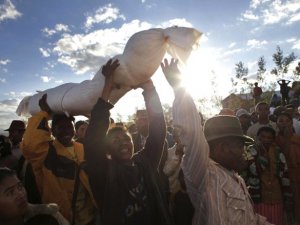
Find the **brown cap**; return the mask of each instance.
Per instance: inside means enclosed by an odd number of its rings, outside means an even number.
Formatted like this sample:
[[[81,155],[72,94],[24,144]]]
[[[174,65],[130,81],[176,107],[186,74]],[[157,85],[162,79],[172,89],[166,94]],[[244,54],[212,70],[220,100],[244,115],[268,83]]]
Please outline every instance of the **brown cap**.
[[[245,141],[246,142],[253,142],[253,139],[249,137],[244,135],[239,121],[237,117],[233,116],[230,116],[223,115],[219,116],[216,116],[209,119],[205,122],[204,127],[204,132],[207,141],[210,141],[226,137],[239,137]]]
[[[4,131],[17,130],[25,130],[25,123],[23,121],[19,120],[13,120],[11,123],[9,128]]]

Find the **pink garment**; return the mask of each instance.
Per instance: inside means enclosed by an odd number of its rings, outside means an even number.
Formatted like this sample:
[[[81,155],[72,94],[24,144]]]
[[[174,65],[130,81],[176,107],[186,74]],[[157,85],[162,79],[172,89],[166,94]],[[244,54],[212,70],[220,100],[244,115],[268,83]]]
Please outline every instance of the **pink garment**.
[[[173,124],[181,130],[180,138],[181,142],[185,147],[185,151],[181,165],[184,173],[187,190],[195,210],[193,221],[193,225],[258,225],[269,224],[265,218],[255,213],[253,208],[251,199],[243,179],[235,173],[224,168],[209,158],[209,147],[202,129],[201,120],[193,100],[189,94],[182,89],[175,90],[175,99],[173,105]]]
[[[267,220],[275,225],[282,225],[283,223],[283,204],[281,203],[277,204],[273,204],[257,203],[259,204],[254,204],[254,208],[256,212],[257,213],[267,218]]]

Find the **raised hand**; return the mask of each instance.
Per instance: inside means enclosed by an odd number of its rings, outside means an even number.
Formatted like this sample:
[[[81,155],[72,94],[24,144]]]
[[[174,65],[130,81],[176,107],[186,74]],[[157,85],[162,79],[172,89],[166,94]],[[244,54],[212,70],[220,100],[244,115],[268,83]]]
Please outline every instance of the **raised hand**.
[[[181,81],[181,74],[178,68],[178,60],[172,58],[170,62],[170,64],[167,59],[164,59],[164,61],[161,65],[162,70],[169,84],[174,88],[178,87],[180,85]]]
[[[47,112],[49,115],[52,111],[51,109],[47,102],[47,94],[44,94],[40,100],[39,101],[39,105],[41,110]]]
[[[111,60],[113,59],[109,59],[106,64],[102,67],[102,73],[105,78],[105,84],[102,93],[101,98],[106,101],[108,101],[109,96],[111,92],[114,87],[113,78],[113,74],[114,72],[120,64],[118,60],[119,59]]]

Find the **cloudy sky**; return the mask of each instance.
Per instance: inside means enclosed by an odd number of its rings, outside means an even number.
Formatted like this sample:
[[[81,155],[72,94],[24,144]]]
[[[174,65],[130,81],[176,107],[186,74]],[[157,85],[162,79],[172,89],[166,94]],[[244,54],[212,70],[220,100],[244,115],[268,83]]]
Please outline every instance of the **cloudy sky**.
[[[125,0],[107,1],[85,0],[45,1],[23,0],[0,0],[0,130],[8,127],[10,120],[18,118],[14,112],[19,102],[24,96],[33,94],[38,90],[43,90],[69,82],[79,82],[92,78],[95,73],[107,59],[121,53],[129,37],[138,31],[156,27],[166,27],[175,25],[193,27],[203,33],[199,48],[191,57],[188,72],[195,75],[189,77],[191,94],[197,97],[205,96],[212,89],[209,85],[213,76],[216,81],[215,87],[220,95],[225,96],[230,88],[230,78],[234,73],[234,64],[241,60],[248,66],[250,73],[256,70],[256,61],[261,56],[265,57],[268,69],[274,67],[272,56],[278,44],[286,54],[293,52],[300,57],[300,0],[196,0]],[[140,93],[138,90],[131,92],[118,102],[113,113],[125,116],[144,106]],[[154,82],[160,92],[163,103],[170,103],[172,99],[171,91],[165,83],[159,70],[154,77]]]

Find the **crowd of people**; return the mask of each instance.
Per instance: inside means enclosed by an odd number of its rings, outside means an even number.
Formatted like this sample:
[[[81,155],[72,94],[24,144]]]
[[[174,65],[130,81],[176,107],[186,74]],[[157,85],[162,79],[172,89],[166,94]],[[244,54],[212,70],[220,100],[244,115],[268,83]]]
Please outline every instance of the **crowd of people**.
[[[0,225],[40,224],[63,225],[203,225],[249,225],[260,224],[293,225],[300,224],[300,124],[297,109],[287,105],[278,106],[270,114],[270,104],[260,101],[261,89],[255,92],[255,110],[251,114],[245,109],[223,109],[219,114],[204,121],[202,114],[198,111],[192,98],[181,84],[182,76],[177,66],[178,60],[172,59],[161,62],[163,73],[175,96],[172,109],[173,114],[172,123],[166,123],[159,96],[151,79],[139,85],[145,102],[145,110],[137,110],[135,124],[128,127],[121,123],[114,123],[109,111],[114,107],[109,101],[110,92],[115,88],[112,75],[119,65],[118,60],[109,60],[102,68],[102,73],[105,78],[104,88],[92,110],[88,121],[75,121],[74,117],[61,114],[54,114],[47,102],[47,94],[43,95],[39,102],[41,111],[28,119],[27,127],[22,120],[14,120],[8,129],[9,137],[0,136]]]

